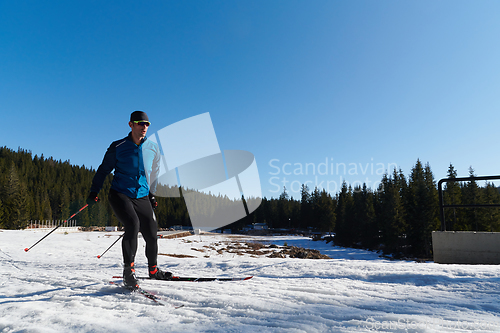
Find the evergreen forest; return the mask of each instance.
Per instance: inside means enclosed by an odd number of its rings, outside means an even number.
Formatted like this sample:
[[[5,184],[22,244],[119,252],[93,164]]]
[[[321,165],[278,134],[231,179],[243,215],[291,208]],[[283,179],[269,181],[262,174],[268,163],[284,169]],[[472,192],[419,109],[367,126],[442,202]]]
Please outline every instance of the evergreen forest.
[[[400,169],[383,175],[378,189],[369,189],[366,185],[353,187],[344,183],[339,193],[333,195],[317,188],[311,189],[302,184],[300,200],[290,197],[285,189],[278,198],[263,198],[259,208],[243,219],[226,227],[237,231],[251,223],[266,222],[269,228],[278,229],[312,230],[332,233],[336,245],[381,251],[385,254],[400,258],[407,257],[428,258],[432,256],[431,231],[442,229],[439,214],[438,189],[430,166],[418,160],[406,177]],[[15,151],[6,147],[0,147],[0,229],[24,229],[34,220],[64,220],[84,206],[95,171],[84,166],[72,166],[69,161],[57,161],[51,158],[33,156],[30,151],[19,149]],[[446,230],[500,232],[500,207],[446,208]],[[464,182],[447,182],[444,187],[443,194],[445,204],[500,204],[500,190],[492,183],[477,184],[473,169],[469,168],[470,181]],[[112,181],[111,174],[106,180],[99,196],[100,202],[75,216],[79,226],[117,226],[118,222],[112,213],[107,197]],[[160,229],[176,225],[190,226],[189,215],[182,196],[178,198],[158,197],[158,207],[155,211]],[[448,178],[457,178],[457,173],[451,163],[447,172]],[[210,199],[208,195],[206,206],[210,206]]]

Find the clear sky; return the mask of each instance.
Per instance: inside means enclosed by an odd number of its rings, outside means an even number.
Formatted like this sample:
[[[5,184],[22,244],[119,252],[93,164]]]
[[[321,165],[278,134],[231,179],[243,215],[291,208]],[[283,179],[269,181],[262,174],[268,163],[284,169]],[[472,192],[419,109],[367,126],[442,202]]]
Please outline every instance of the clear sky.
[[[343,179],[353,184],[365,182],[370,186],[380,181],[383,172],[396,166],[408,175],[418,159],[430,165],[437,180],[444,177],[451,162],[461,176],[467,176],[470,165],[478,175],[500,175],[500,158],[498,152],[500,89],[500,1],[320,1],[166,1],[0,1],[0,111],[4,121],[0,135],[0,145],[14,149],[21,148],[78,165],[97,168],[109,143],[128,135],[128,116],[135,110],[146,110],[152,122],[150,132],[195,115],[210,112],[220,148],[246,150],[255,154],[264,197],[278,197],[285,185],[295,197],[302,182],[337,193]]]

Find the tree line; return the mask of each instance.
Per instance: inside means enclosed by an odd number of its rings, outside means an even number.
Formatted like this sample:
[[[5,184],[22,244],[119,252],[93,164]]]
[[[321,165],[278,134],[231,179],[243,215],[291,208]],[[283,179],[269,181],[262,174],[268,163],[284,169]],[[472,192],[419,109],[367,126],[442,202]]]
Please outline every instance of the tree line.
[[[251,223],[266,222],[271,229],[310,229],[335,234],[335,241],[337,245],[378,250],[399,257],[430,257],[432,253],[431,232],[440,229],[438,193],[435,179],[428,163],[424,165],[418,159],[407,178],[400,169],[384,174],[378,188],[373,190],[364,185],[353,188],[344,182],[339,193],[333,195],[317,188],[311,190],[306,185],[302,185],[300,199],[291,198],[285,190],[278,198],[263,198],[260,207],[248,216],[227,227],[236,231]],[[0,147],[0,228],[13,229],[25,228],[31,220],[64,220],[84,205],[95,170],[81,166],[72,166],[69,161],[57,161],[52,158],[33,156],[30,151],[19,149],[15,151],[5,147]],[[446,208],[446,230],[467,231],[500,231],[500,208]],[[444,188],[444,199],[446,204],[500,204],[500,193],[493,183],[487,183],[482,186],[471,177],[469,182],[447,182]],[[112,175],[109,174],[99,195],[100,203],[82,211],[75,218],[80,226],[119,226],[108,202],[107,195],[111,186]],[[155,212],[160,229],[176,225],[191,226],[189,216],[181,191],[181,197],[158,197],[158,207]],[[450,163],[448,178],[455,178],[458,174]],[[205,202],[199,204],[210,209],[213,198],[207,196]],[[179,191],[178,187],[160,190]],[[469,176],[474,177],[474,171],[470,167]]]
[[[55,160],[51,157],[46,159],[43,155],[33,157],[31,152],[20,148],[16,151],[5,147],[0,147],[0,228],[9,229],[21,229],[27,227],[30,221],[53,220],[64,220],[84,206],[90,190],[90,186],[96,170],[82,166],[72,166],[69,161]],[[113,213],[108,201],[108,193],[111,186],[112,175],[108,175],[99,194],[99,203],[84,210],[75,217],[79,226],[118,226],[119,224]],[[174,224],[186,225],[190,223],[186,207],[182,198],[158,198],[159,207],[156,211],[159,227],[164,228]]]
[[[272,228],[280,228],[311,229],[335,234],[334,240],[337,245],[348,247],[355,247],[381,251],[386,254],[401,258],[406,257],[431,258],[432,254],[432,231],[441,230],[438,193],[437,185],[429,164],[424,165],[418,159],[407,178],[401,169],[384,174],[378,188],[374,190],[367,188],[366,184],[352,188],[344,181],[339,193],[333,196],[324,190],[315,189],[310,191],[307,186],[302,185],[300,199],[291,198],[285,190],[277,199],[264,199],[260,207],[252,214],[254,223],[264,221]],[[496,207],[477,208],[445,208],[446,230],[463,231],[479,231],[500,232],[500,209]],[[444,204],[500,204],[500,191],[492,182],[481,186],[474,179],[474,170],[470,167],[469,172],[470,180],[466,182],[447,182],[443,189]],[[451,163],[447,174],[447,178],[456,178],[458,174]]]

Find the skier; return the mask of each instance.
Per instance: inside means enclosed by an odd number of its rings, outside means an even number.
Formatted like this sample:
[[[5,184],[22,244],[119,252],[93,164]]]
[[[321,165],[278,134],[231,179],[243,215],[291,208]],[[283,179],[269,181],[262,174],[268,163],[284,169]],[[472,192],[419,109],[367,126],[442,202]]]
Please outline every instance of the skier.
[[[124,263],[123,280],[126,287],[133,289],[139,288],[134,266],[135,257],[137,249],[137,237],[140,230],[146,243],[146,254],[149,270],[149,277],[153,279],[168,280],[172,277],[171,273],[160,270],[157,266],[157,224],[153,210],[158,206],[154,195],[157,183],[156,181],[159,170],[160,152],[157,144],[146,138],[146,134],[150,123],[147,114],[142,111],[135,111],[131,113],[129,124],[131,131],[126,138],[112,142],[107,150],[102,162],[94,176],[87,201],[89,205],[94,204],[99,200],[97,196],[107,175],[114,169],[114,175],[108,198],[115,215],[125,228],[122,243],[122,250]]]

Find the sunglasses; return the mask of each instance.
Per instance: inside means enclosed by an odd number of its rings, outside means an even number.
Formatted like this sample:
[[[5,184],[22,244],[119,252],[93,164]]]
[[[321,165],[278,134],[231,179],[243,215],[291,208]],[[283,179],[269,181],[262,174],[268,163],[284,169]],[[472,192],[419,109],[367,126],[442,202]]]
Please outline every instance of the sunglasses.
[[[132,121],[136,124],[141,125],[139,126],[144,126],[148,127],[150,124],[150,122],[146,121]]]

